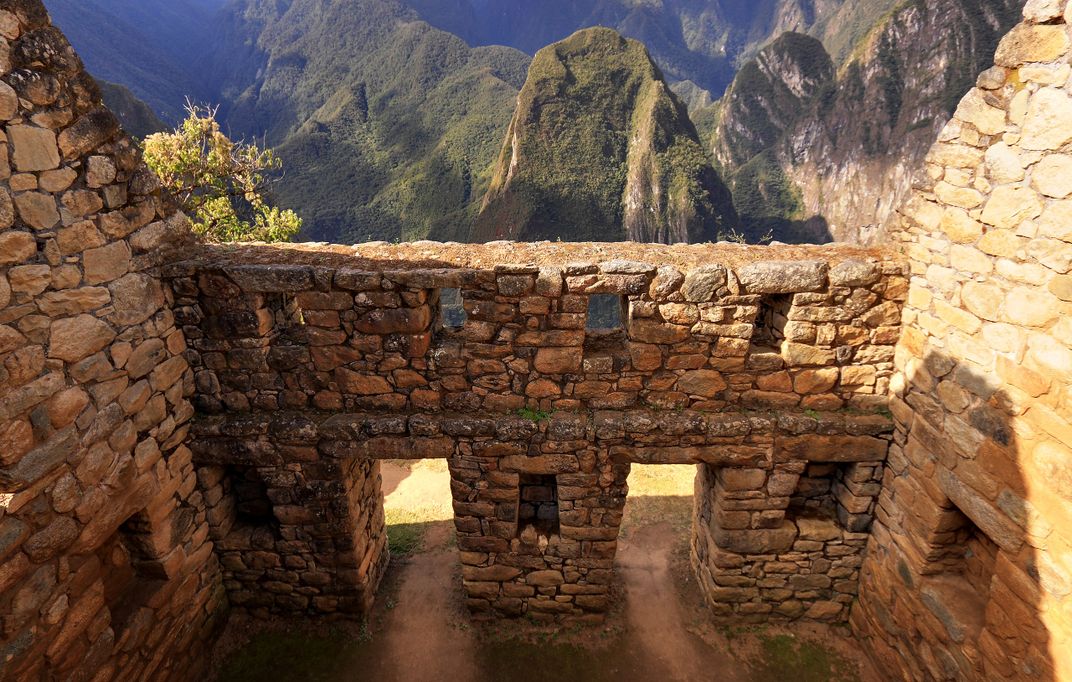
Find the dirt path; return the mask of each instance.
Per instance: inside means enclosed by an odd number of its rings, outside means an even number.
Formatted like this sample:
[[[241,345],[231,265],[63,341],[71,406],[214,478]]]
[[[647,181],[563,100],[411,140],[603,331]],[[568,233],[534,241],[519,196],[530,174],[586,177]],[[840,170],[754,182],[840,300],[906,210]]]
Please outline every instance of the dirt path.
[[[541,628],[523,620],[499,622],[488,626],[475,625],[465,611],[458,577],[458,554],[454,545],[449,477],[444,466],[383,464],[388,522],[411,528],[411,555],[394,557],[368,625],[290,627],[286,624],[220,654],[226,663],[218,679],[222,682],[353,682],[367,679],[400,682],[646,682],[650,680],[744,682],[875,680],[871,674],[829,674],[827,646],[847,661],[860,660],[854,643],[843,635],[812,625],[735,634],[732,639],[709,622],[700,594],[677,559],[687,543],[689,471],[671,479],[640,470],[636,488],[657,493],[647,500],[640,494],[630,502],[615,564],[624,592],[624,603],[610,614],[604,627],[572,628]],[[234,620],[228,630],[239,639],[252,624]],[[804,640],[822,643],[804,650]]]
[[[453,578],[457,558],[455,550],[448,547],[451,530],[451,522],[440,522],[430,526],[425,535],[424,550],[411,558],[401,572],[397,603],[386,618],[381,643],[386,655],[382,659],[382,679],[403,682],[449,679],[464,682],[478,679],[473,637],[457,627]]]
[[[714,665],[717,654],[704,645],[700,639],[685,629],[686,617],[673,584],[670,559],[676,538],[669,523],[664,522],[639,528],[628,541],[620,541],[616,564],[626,590],[625,609],[630,640],[645,652],[647,658],[653,659],[662,673],[661,679],[686,681],[703,679],[736,680],[741,678],[733,674],[733,660],[726,655],[723,666]]]

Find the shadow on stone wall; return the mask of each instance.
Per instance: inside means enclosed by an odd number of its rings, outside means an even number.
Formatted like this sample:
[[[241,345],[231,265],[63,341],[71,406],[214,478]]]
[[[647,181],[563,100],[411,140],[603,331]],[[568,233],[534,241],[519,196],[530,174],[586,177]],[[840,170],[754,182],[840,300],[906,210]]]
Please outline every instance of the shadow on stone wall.
[[[884,486],[861,581],[861,595],[851,617],[853,627],[883,669],[899,670],[905,679],[1009,679],[1055,680],[1048,627],[1043,616],[1045,591],[1068,592],[1060,577],[1049,574],[1043,549],[1052,528],[1031,501],[1031,486],[1025,474],[1031,444],[1020,440],[1012,420],[1027,409],[1023,399],[1006,393],[995,376],[977,371],[945,354],[931,350],[921,359],[907,362],[907,385],[891,404],[898,430],[887,464]]]

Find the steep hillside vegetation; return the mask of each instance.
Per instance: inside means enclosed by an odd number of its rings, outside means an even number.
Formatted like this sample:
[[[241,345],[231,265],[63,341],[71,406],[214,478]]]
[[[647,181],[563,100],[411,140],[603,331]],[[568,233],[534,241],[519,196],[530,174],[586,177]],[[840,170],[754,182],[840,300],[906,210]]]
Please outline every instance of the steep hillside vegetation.
[[[908,0],[889,13],[850,50],[836,76],[829,79],[829,58],[809,50],[783,51],[782,40],[768,47],[753,64],[742,68],[725,102],[716,106],[713,150],[732,188],[745,231],[752,234],[773,228],[777,237],[786,241],[813,240],[823,237],[865,243],[882,240],[884,224],[905,197],[927,151],[956,106],[960,96],[989,63],[998,39],[1018,20],[1020,4],[1017,0]],[[800,96],[786,97],[795,86],[806,82],[810,87],[796,89]]]
[[[136,138],[141,139],[151,134],[167,130],[168,126],[160,119],[150,107],[135,96],[129,89],[124,86],[103,81],[98,81],[105,105],[118,117],[126,131]]]
[[[496,239],[538,240],[542,239],[681,242],[714,240],[725,220],[721,204],[727,203],[724,189],[706,159],[683,105],[674,97],[641,42],[625,39],[609,28],[587,29],[536,53],[497,164],[492,183],[473,231],[474,242]]]
[[[43,0],[54,22],[67,36],[85,63],[88,71],[103,80],[124,85],[169,123],[177,123],[182,117],[185,98],[210,99],[214,91],[204,80],[199,66],[211,49],[212,17],[223,0]]]
[[[490,171],[530,59],[522,53],[505,47],[469,48],[460,38],[431,27],[400,3],[381,0],[352,0],[348,2],[243,0],[228,5],[220,21],[220,50],[209,73],[227,103],[221,113],[228,127],[238,135],[267,134],[267,144],[277,147],[288,168],[286,181],[278,185],[279,203],[299,209],[305,222],[304,238],[347,241],[464,237],[490,178]]]

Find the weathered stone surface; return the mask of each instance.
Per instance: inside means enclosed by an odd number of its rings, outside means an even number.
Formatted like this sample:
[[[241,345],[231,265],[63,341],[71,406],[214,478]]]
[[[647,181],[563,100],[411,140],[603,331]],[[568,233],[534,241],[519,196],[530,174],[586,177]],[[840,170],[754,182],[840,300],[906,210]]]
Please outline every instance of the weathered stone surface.
[[[117,279],[129,271],[131,254],[129,246],[123,241],[117,241],[103,246],[85,251],[83,255],[84,271],[84,279],[87,284],[97,284],[110,282]]]
[[[1072,156],[1061,154],[1053,154],[1045,157],[1034,166],[1032,173],[1032,185],[1045,196],[1062,199],[1072,194]]]
[[[677,381],[677,389],[685,393],[707,397],[714,397],[727,388],[728,384],[719,372],[710,370],[697,370],[687,372]]]
[[[6,231],[0,234],[0,265],[9,265],[26,261],[34,257],[37,252],[37,244],[32,234],[20,231]]]
[[[16,125],[7,128],[9,139],[13,147],[12,160],[16,169],[23,172],[32,171],[41,171],[58,168],[60,161],[60,157],[55,133],[47,129],[23,125]]]
[[[973,90],[961,100],[954,116],[960,120],[973,125],[984,135],[995,135],[1003,133],[1006,127],[1006,112],[987,103],[979,90]]]
[[[47,229],[56,225],[60,219],[55,200],[51,195],[38,192],[25,192],[15,196],[14,201],[20,218],[27,224],[38,229]]]
[[[4,486],[5,490],[14,491],[22,490],[34,484],[55,470],[65,462],[66,458],[72,454],[77,446],[77,434],[73,428],[69,428],[55,434],[44,444],[21,457],[16,464],[10,467],[0,467],[0,485]]]
[[[1072,118],[1072,97],[1065,93],[1051,88],[1043,88],[1034,94],[1030,100],[1020,143],[1023,148],[1029,150],[1056,150],[1072,140],[1072,131],[1065,123]]]
[[[740,554],[766,554],[783,552],[788,550],[796,539],[798,534],[797,527],[792,523],[785,523],[780,528],[747,530],[738,531],[734,530],[724,530],[717,527],[712,529],[712,535],[716,544],[723,550]]]
[[[109,319],[115,324],[124,326],[142,323],[159,310],[164,305],[164,293],[159,281],[145,274],[131,273],[111,282],[108,287],[113,305],[113,312]]]
[[[69,362],[74,362],[89,356],[107,346],[115,337],[115,331],[105,322],[86,313],[74,317],[58,319],[51,323],[49,334],[49,357],[60,359]]]
[[[576,348],[540,348],[535,357],[534,365],[537,371],[549,374],[560,374],[577,372],[581,369],[582,355]]]
[[[1038,217],[1042,211],[1042,206],[1035,192],[1028,188],[1007,186],[1003,186],[995,189],[985,206],[981,218],[982,222],[1004,229],[1008,229],[1019,225],[1022,221]]]
[[[311,289],[313,285],[313,276],[311,267],[292,265],[247,265],[228,268],[224,271],[243,290],[251,292],[293,292]]]
[[[885,460],[888,442],[871,436],[843,436],[805,435],[786,438],[779,443],[780,449],[789,455],[809,461],[820,462],[858,462],[869,461],[880,462]]]
[[[680,290],[686,301],[697,303],[710,301],[719,289],[727,284],[727,270],[721,266],[707,266],[690,271],[683,279]],[[675,279],[671,273],[661,273],[660,283],[665,287]]]
[[[874,283],[880,279],[881,271],[876,263],[860,260],[851,259],[840,261],[829,270],[829,281],[832,286],[866,286]]]
[[[1069,37],[1063,25],[1042,25],[1020,24],[1004,37],[998,45],[995,60],[997,65],[1014,69],[1028,62],[1048,62],[1056,60],[1069,50]]]
[[[75,121],[72,125],[61,132],[58,138],[58,144],[65,159],[73,159],[90,152],[104,142],[115,136],[119,131],[119,123],[112,114],[106,110],[98,109],[82,116]]]
[[[1025,175],[1024,167],[1019,155],[1004,142],[1000,142],[987,149],[985,157],[987,170],[992,181],[998,183],[1006,183],[1017,182],[1024,179]]]
[[[826,286],[828,267],[826,263],[815,261],[799,261],[795,262],[762,262],[743,266],[736,271],[737,278],[748,293],[787,293],[817,291]]]

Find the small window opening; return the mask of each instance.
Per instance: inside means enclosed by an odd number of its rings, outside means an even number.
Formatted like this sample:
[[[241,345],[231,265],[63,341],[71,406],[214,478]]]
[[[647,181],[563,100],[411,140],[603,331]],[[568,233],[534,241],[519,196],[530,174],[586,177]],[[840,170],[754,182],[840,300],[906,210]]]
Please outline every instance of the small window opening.
[[[590,331],[617,331],[623,329],[625,300],[622,296],[607,294],[599,294],[589,296],[586,327]]]
[[[295,296],[284,293],[266,295],[265,305],[271,313],[274,320],[274,325],[277,330],[286,330],[291,327],[306,326],[305,316]]]
[[[752,352],[764,352],[781,353],[781,343],[785,340],[785,328],[792,303],[793,294],[765,296],[761,299],[755,322],[751,342]]]
[[[440,327],[448,329],[457,329],[463,327],[467,318],[460,289],[455,288],[441,289],[439,293],[440,319]]]
[[[549,538],[560,533],[559,517],[558,489],[555,475],[521,474],[519,484],[518,529],[518,535],[524,540],[528,536]]]
[[[242,524],[257,526],[274,525],[276,521],[273,511],[273,506],[268,496],[268,489],[263,479],[254,468],[235,468],[231,478],[231,491],[235,500],[236,521]]]
[[[102,575],[105,602],[110,610],[112,628],[118,637],[127,627],[140,608],[148,604],[154,594],[166,584],[166,575],[160,563],[152,554],[151,530],[146,515],[140,512],[125,522],[109,540],[102,545],[98,552],[103,568]]]
[[[831,518],[835,518],[837,505],[833,492],[833,484],[838,468],[836,464],[820,463],[809,463],[804,472],[800,477],[795,491],[790,499],[789,510],[792,515]]]
[[[869,529],[873,520],[875,500],[881,489],[881,467],[868,463],[809,463],[800,478],[796,489],[790,499],[788,513],[792,518],[805,517],[827,519],[836,523],[840,530],[854,533],[863,533]]]

